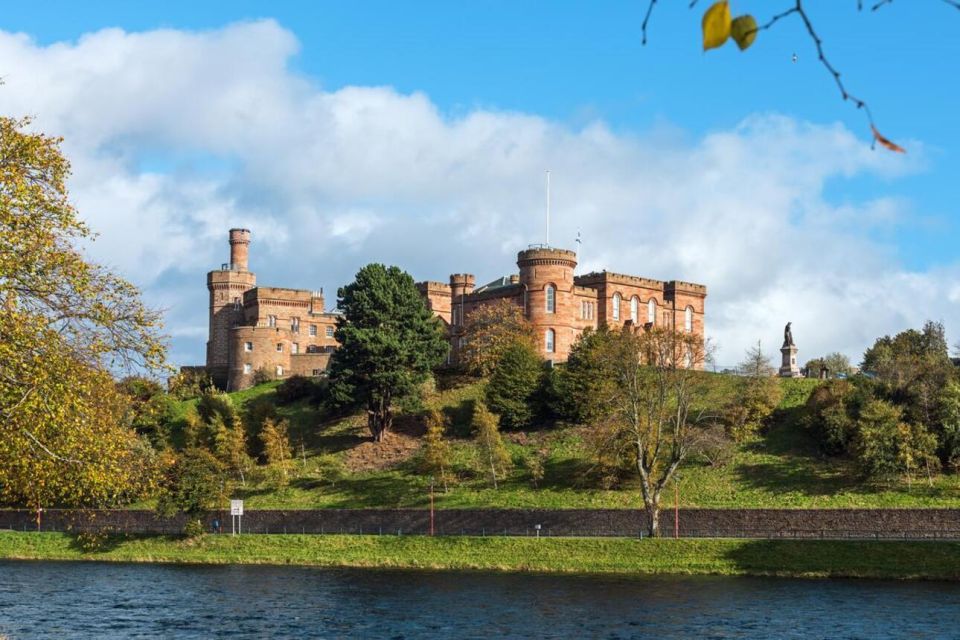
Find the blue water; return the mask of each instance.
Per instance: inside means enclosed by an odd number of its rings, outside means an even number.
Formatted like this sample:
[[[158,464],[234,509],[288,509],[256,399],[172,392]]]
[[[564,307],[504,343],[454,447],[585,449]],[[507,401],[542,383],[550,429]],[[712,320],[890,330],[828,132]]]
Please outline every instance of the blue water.
[[[949,583],[807,580],[709,577],[653,577],[619,578],[449,572],[423,572],[252,566],[181,566],[94,563],[0,562],[0,632],[12,639],[43,638],[551,638],[960,638],[960,585]]]

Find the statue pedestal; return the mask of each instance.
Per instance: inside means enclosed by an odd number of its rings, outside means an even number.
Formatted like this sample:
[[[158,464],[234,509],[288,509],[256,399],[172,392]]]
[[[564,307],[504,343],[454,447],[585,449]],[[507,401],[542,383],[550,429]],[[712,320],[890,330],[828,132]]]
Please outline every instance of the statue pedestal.
[[[781,348],[782,362],[779,372],[779,377],[790,378],[797,378],[802,377],[797,361],[797,356],[798,348],[792,344],[786,344]]]

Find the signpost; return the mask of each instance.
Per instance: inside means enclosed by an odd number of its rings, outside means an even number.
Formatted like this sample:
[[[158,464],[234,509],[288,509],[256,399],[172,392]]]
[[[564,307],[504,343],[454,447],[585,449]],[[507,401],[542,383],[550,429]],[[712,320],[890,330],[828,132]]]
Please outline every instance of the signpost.
[[[240,534],[242,529],[241,522],[243,511],[243,500],[237,499],[231,499],[231,527],[232,535]],[[237,525],[234,527],[234,522]]]

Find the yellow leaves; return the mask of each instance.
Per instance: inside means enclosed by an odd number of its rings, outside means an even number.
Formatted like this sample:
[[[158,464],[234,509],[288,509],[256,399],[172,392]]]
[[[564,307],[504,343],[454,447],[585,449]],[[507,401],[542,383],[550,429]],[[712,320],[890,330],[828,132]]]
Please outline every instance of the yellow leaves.
[[[756,38],[757,34],[757,24],[755,19],[750,14],[745,14],[734,19],[731,24],[731,30],[730,35],[737,44],[741,51],[745,50],[750,47]]]
[[[902,147],[894,143],[879,133],[875,126],[871,124],[871,129],[874,139],[886,148],[894,152],[902,153],[906,153],[906,150]]]
[[[709,7],[705,12],[702,19],[703,45],[704,51],[722,46],[731,37],[737,44],[741,51],[750,47],[756,38],[758,30],[757,23],[753,16],[746,14],[732,19],[728,0],[720,0]]]
[[[704,14],[702,19],[703,45],[704,51],[722,46],[730,36],[731,26],[731,15],[728,0],[720,0],[709,7]]]

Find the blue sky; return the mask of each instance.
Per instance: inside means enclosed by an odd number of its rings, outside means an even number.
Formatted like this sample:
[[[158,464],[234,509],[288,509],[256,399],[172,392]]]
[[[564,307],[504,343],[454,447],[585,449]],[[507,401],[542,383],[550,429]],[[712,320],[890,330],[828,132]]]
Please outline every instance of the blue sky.
[[[869,340],[867,332],[825,330],[810,306],[827,305],[820,313],[836,323],[836,312],[882,318],[868,330],[892,333],[929,317],[951,323],[955,304],[924,308],[922,298],[874,309],[882,290],[914,285],[918,291],[949,287],[956,264],[956,176],[960,174],[960,131],[955,122],[960,93],[953,66],[960,57],[960,12],[937,1],[893,3],[876,12],[856,10],[856,0],[810,0],[804,4],[850,91],[868,101],[881,132],[909,149],[907,158],[888,158],[884,150],[862,156],[850,143],[869,147],[869,131],[864,115],[842,101],[796,16],[779,23],[743,54],[732,45],[704,54],[699,47],[700,14],[707,4],[690,11],[685,0],[661,1],[654,10],[647,47],[640,45],[645,0],[630,2],[418,2],[204,3],[59,2],[6,6],[0,28],[10,39],[0,109],[34,114],[40,128],[56,128],[74,151],[79,203],[108,210],[110,180],[156,190],[99,219],[105,246],[97,253],[165,303],[173,301],[178,290],[202,281],[205,268],[182,259],[147,275],[136,266],[152,258],[146,249],[131,255],[121,216],[157,219],[150,210],[203,209],[201,238],[216,238],[217,225],[271,216],[259,262],[262,282],[334,289],[365,260],[406,260],[417,278],[442,279],[457,252],[477,261],[480,278],[511,270],[508,256],[540,226],[530,223],[515,236],[494,224],[460,237],[465,246],[482,237],[499,248],[493,259],[452,246],[417,263],[423,248],[390,249],[378,232],[392,216],[408,215],[417,221],[461,214],[458,203],[475,197],[466,185],[431,196],[390,189],[389,162],[367,176],[349,174],[337,184],[311,184],[294,196],[285,185],[262,183],[253,171],[256,139],[242,147],[177,130],[156,113],[133,110],[142,123],[103,133],[103,123],[77,116],[101,98],[57,74],[56,68],[86,68],[107,84],[144,72],[131,61],[129,75],[105,79],[129,61],[165,50],[163,39],[189,33],[215,48],[240,24],[270,25],[243,36],[235,69],[226,64],[185,84],[187,65],[204,66],[202,56],[179,62],[173,53],[150,83],[170,84],[172,106],[192,118],[205,86],[241,87],[247,76],[256,91],[290,92],[290,106],[277,107],[277,115],[287,118],[321,98],[350,99],[350,88],[386,89],[386,98],[416,107],[416,118],[438,117],[439,126],[452,127],[482,113],[516,140],[541,126],[597,147],[590,128],[599,126],[621,147],[603,152],[605,176],[619,174],[617,159],[629,156],[622,187],[671,165],[676,179],[729,133],[737,139],[738,169],[724,159],[700,171],[718,171],[728,179],[783,181],[790,195],[768,201],[783,208],[775,224],[746,224],[748,230],[766,229],[760,243],[777,245],[788,263],[794,253],[849,253],[846,257],[796,262],[797,269],[829,288],[849,270],[849,280],[829,302],[812,294],[790,303],[779,291],[796,277],[762,286],[752,281],[754,271],[769,271],[762,259],[751,269],[749,251],[732,243],[724,253],[741,257],[738,268],[709,268],[692,257],[651,262],[649,249],[627,258],[629,250],[593,251],[611,261],[610,268],[647,275],[704,280],[717,293],[709,302],[724,360],[736,359],[759,328],[793,313],[817,329],[813,349],[845,351],[855,358]],[[571,218],[591,209],[572,182],[600,180],[569,157],[584,151],[572,143],[540,148],[539,165],[555,165],[557,216],[563,216],[566,194]],[[682,242],[682,201],[647,204],[637,188],[636,241],[656,245],[640,229],[657,229],[666,242]],[[296,245],[298,215],[322,219],[315,232],[341,238],[325,248],[312,275],[278,264]],[[176,363],[202,358],[203,316],[172,302],[171,319]],[[732,329],[752,299],[738,290],[737,279],[758,287],[755,301],[766,309],[747,332]],[[762,22],[787,2],[732,2],[733,13],[753,12]],[[477,150],[437,171],[440,177],[472,162],[483,168],[499,161]],[[17,76],[19,57],[36,65],[47,86]],[[528,192],[513,194],[517,203],[535,202],[542,177],[530,171]],[[875,292],[855,301],[858,282],[880,282],[882,273],[890,279]],[[276,132],[271,147],[282,138],[294,158],[296,133]],[[758,184],[732,185],[748,205]],[[202,251],[210,264],[222,261],[223,246]],[[757,124],[751,118],[784,117],[790,125]],[[586,234],[585,251],[607,238]],[[751,162],[779,167],[775,179]],[[398,108],[378,102],[372,109],[395,115]],[[387,132],[404,131],[407,125],[400,116]],[[169,251],[198,251],[185,240]],[[610,224],[624,224],[630,215],[611,215]],[[516,188],[509,181],[480,190]],[[510,216],[493,206],[491,220]],[[785,149],[772,160],[770,144]],[[344,188],[355,179],[368,187]]]

